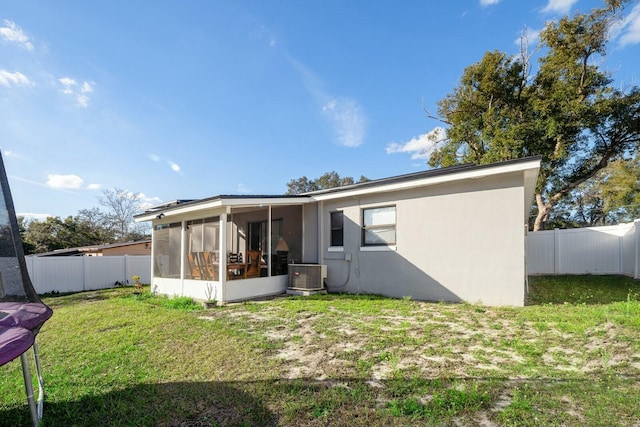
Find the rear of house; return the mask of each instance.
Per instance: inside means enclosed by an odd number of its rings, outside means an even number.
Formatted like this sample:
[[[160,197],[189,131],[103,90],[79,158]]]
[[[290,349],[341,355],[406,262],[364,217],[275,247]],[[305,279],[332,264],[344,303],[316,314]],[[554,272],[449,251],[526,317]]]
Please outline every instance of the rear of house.
[[[318,219],[318,229],[323,231],[315,238],[308,236],[309,253],[317,246],[321,251],[312,257],[327,265],[329,290],[359,293],[371,293],[428,300],[481,302],[490,305],[523,305],[525,293],[525,231],[537,173],[537,160],[527,162],[514,162],[491,167],[473,167],[442,170],[441,174],[420,177],[410,176],[369,187],[365,186],[347,191],[332,191],[312,194],[318,203],[318,216],[309,211],[308,223]]]
[[[459,302],[464,301],[493,305],[524,305],[526,273],[525,256],[525,232],[540,162],[540,158],[528,158],[482,166],[465,165],[399,176],[291,197],[281,196],[225,196],[160,207],[137,216],[137,220],[153,222],[153,289],[161,293],[207,299],[213,294],[218,301],[232,301],[286,292],[288,269],[281,264],[305,263],[326,265],[327,275],[325,283],[329,291],[377,294],[426,300]],[[245,275],[233,276],[231,267],[242,267],[237,262],[237,256],[250,250],[260,253],[262,267],[259,274],[250,278]],[[201,274],[192,268],[196,258],[200,258]],[[170,276],[161,271],[169,265],[173,265]],[[173,246],[171,250],[162,249],[162,241]],[[284,241],[287,251],[278,250]],[[211,230],[205,234],[207,220]]]

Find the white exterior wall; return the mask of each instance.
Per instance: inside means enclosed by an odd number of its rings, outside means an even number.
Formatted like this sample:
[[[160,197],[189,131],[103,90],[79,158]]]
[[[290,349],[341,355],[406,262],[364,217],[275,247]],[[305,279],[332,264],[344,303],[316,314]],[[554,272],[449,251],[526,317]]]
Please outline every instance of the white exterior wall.
[[[337,199],[321,202],[321,225],[324,231],[321,236],[322,262],[327,264],[329,290],[381,294],[395,297],[410,296],[415,299],[478,302],[489,305],[523,305],[525,290],[524,195],[523,178],[521,172],[506,175],[446,183],[419,189],[385,193],[366,197]],[[364,207],[396,205],[396,245],[393,251],[367,247],[361,248],[361,212]],[[342,252],[329,247],[329,213],[338,210],[344,211],[344,246]]]
[[[318,222],[318,207],[317,203],[303,205],[302,215],[303,219],[303,238],[302,263],[318,263],[319,258],[318,249],[318,237],[320,228]]]

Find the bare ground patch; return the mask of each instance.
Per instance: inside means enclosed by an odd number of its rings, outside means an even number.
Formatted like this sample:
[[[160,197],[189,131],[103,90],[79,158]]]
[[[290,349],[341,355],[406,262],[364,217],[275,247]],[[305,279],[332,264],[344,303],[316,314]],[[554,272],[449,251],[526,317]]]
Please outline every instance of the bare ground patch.
[[[411,302],[411,308],[400,313],[389,310],[373,314],[336,306],[325,307],[321,310],[305,309],[303,304],[294,312],[277,304],[248,309],[239,306],[215,312],[207,316],[239,324],[244,332],[267,341],[273,345],[267,356],[278,362],[280,378],[288,380],[311,380],[348,388],[351,381],[361,381],[377,394],[376,406],[387,407],[395,398],[388,385],[402,378],[420,378],[424,380],[470,381],[501,384],[491,394],[491,404],[485,409],[455,422],[461,425],[500,426],[499,418],[512,413],[516,417],[526,401],[539,399],[541,391],[523,391],[521,385],[533,381],[533,389],[545,391],[545,380],[555,387],[558,378],[584,378],[607,371],[632,377],[640,374],[640,348],[629,344],[629,330],[612,321],[573,331],[557,321],[522,321],[513,311],[471,306]],[[557,399],[568,420],[585,420],[584,409],[578,397],[568,393]],[[425,396],[416,396],[418,404],[428,406]]]

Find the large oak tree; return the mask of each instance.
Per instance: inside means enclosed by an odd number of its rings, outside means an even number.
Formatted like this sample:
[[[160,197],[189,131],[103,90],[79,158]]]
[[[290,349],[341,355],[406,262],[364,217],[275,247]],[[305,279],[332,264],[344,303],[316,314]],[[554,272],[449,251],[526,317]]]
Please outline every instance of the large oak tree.
[[[621,89],[614,86],[612,77],[600,67],[605,54],[610,29],[628,0],[607,0],[603,7],[548,23],[540,34],[539,59],[536,69],[532,66],[528,46],[524,43],[519,55],[512,56],[496,51],[486,53],[481,61],[465,69],[458,87],[438,103],[438,119],[448,124],[447,139],[437,146],[429,161],[430,166],[446,166],[458,163],[472,162],[481,164],[535,155],[542,155],[542,164],[535,196],[537,209],[533,230],[541,230],[556,205],[582,184],[592,179],[612,161],[634,157],[640,141],[640,90],[637,86]]]

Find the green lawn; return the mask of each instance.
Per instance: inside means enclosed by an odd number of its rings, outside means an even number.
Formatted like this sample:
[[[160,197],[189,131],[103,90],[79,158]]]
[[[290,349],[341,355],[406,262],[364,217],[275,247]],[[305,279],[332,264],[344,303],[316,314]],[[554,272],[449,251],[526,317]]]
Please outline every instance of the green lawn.
[[[640,425],[640,282],[616,276],[531,277],[530,303],[524,308],[496,308],[467,304],[430,303],[370,296],[329,295],[306,298],[279,298],[263,302],[242,303],[202,311],[185,298],[173,300],[146,295],[134,296],[132,287],[45,298],[56,312],[38,336],[48,395],[45,406],[45,426],[282,426],[531,425],[603,426]],[[0,367],[0,426],[28,425],[28,415],[19,361]]]

